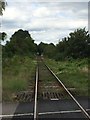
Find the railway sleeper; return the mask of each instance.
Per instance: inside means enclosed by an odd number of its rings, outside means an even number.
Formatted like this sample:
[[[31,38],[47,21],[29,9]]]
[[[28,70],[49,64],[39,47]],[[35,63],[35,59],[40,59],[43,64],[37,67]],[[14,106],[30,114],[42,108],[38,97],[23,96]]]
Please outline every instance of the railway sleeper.
[[[16,96],[16,100],[22,102],[26,102],[34,100],[33,99],[33,93],[26,92],[22,93],[24,92],[20,93],[19,92]]]
[[[62,99],[66,97],[66,94],[57,92],[42,92],[42,94],[41,92],[39,96],[41,96],[38,98],[43,99]]]

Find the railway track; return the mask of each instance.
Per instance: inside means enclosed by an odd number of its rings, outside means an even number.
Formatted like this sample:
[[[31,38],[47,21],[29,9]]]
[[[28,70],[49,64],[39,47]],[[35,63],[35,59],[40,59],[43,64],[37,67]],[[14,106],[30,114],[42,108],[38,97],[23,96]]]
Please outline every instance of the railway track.
[[[90,119],[90,117],[88,113],[86,111],[75,98],[71,93],[61,81],[50,68],[46,65],[44,63],[41,59],[38,63],[37,71],[36,76],[36,84],[35,99],[36,97],[35,101],[38,101],[39,96],[40,97],[39,95],[44,92],[44,95],[47,100],[47,98],[54,99],[69,98],[69,97],[72,98],[72,99],[77,105],[86,118]],[[37,111],[38,107],[36,102],[34,109],[35,107],[34,112],[35,110],[34,116],[34,120],[36,120],[38,115]],[[48,88],[47,86],[48,84]]]
[[[42,101],[51,100],[61,100],[70,99],[75,103],[78,108],[77,112],[81,113],[84,118],[90,119],[90,117],[86,109],[84,109],[82,105],[77,101],[73,95],[73,94],[77,94],[72,91],[68,90],[66,87],[61,81],[53,72],[43,61],[43,60],[39,58],[37,64],[35,79],[35,82],[31,82],[33,83],[29,85],[29,90],[27,91],[22,91],[22,92],[17,94],[16,100],[20,101],[20,102],[24,101],[25,102],[29,102],[34,101],[33,112],[34,113],[29,113],[25,115],[29,116],[30,115],[34,117],[31,117],[32,119],[37,120],[43,115],[44,115],[45,119],[47,115],[58,114],[62,114],[66,112],[67,113],[69,113],[70,111],[64,111],[64,109],[62,113],[62,111],[51,111],[39,112],[40,110],[40,106],[39,104],[42,99]],[[20,115],[20,114],[18,116],[23,116],[26,114],[22,114]],[[72,114],[72,111],[76,113],[75,111],[71,110],[71,111]],[[18,115],[14,115],[16,116]]]

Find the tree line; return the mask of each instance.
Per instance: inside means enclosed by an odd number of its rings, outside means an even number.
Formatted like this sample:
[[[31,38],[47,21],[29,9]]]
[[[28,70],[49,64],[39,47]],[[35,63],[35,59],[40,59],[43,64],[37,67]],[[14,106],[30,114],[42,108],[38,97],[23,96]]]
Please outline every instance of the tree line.
[[[29,56],[31,57],[38,54],[38,55],[42,55],[42,54],[46,57],[51,58],[57,60],[63,60],[72,58],[75,59],[80,58],[84,58],[89,56],[89,47],[90,37],[89,32],[84,29],[86,28],[81,29],[80,27],[80,29],[76,29],[75,31],[70,33],[69,36],[66,37],[59,41],[58,44],[55,45],[52,43],[49,44],[41,42],[39,45],[36,44],[30,34],[27,30],[24,30],[20,29],[13,34],[10,39],[10,41],[7,41],[5,46],[2,46],[2,47],[3,55],[2,53],[3,58],[12,57],[15,55],[24,56]],[[1,41],[6,39],[7,34],[4,32],[2,33],[0,33],[0,39]]]
[[[89,56],[89,47],[90,37],[89,32],[84,29],[86,28],[81,29],[80,27],[80,29],[76,29],[75,31],[70,33],[69,36],[65,37],[61,40],[60,40],[58,44],[55,45],[51,43],[52,44],[46,45],[48,44],[40,43],[39,46],[40,51],[39,49],[39,51],[43,53],[50,58],[54,58],[56,60],[63,60],[72,58],[75,59],[80,58],[84,58]]]

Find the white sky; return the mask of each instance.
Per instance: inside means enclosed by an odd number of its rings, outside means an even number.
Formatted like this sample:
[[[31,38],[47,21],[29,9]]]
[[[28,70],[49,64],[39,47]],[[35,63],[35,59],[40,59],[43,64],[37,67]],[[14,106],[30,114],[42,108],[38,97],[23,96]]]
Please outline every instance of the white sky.
[[[13,2],[9,2],[12,0],[7,0],[8,6],[7,6],[3,16],[2,18],[1,31],[3,31],[7,33],[8,34],[8,38],[11,37],[12,34],[19,29],[28,30],[32,37],[35,41],[37,44],[41,42],[51,43],[51,42],[55,44],[64,37],[68,36],[70,32],[71,32],[78,28],[82,28],[86,27],[87,30],[88,28],[88,1],[86,0],[74,0],[71,2],[67,0],[63,0],[63,2],[59,0],[47,0],[49,1],[41,0],[23,0],[23,2],[20,1],[22,0],[13,0]],[[74,2],[77,1],[79,2]]]

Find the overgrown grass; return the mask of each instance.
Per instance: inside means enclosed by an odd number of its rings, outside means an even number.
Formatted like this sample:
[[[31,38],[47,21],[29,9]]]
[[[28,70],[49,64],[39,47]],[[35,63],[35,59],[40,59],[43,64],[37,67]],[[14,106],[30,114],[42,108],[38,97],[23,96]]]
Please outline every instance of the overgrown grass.
[[[12,101],[13,93],[26,90],[28,86],[28,81],[32,80],[31,79],[31,75],[32,73],[35,69],[36,61],[28,57],[14,56],[14,57],[10,59],[11,58],[8,58],[3,61],[2,76],[3,93],[3,101]]]
[[[49,66],[56,74],[66,86],[68,88],[75,88],[77,93],[77,95],[82,96],[88,96],[88,59],[84,59],[80,60],[81,59],[66,61],[59,61],[59,62],[52,60],[48,59],[44,61],[49,65]]]

